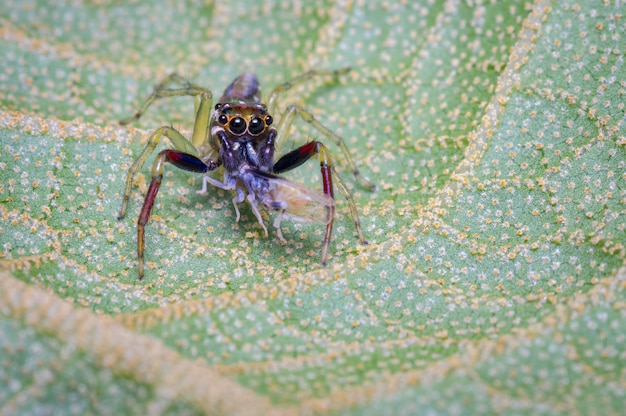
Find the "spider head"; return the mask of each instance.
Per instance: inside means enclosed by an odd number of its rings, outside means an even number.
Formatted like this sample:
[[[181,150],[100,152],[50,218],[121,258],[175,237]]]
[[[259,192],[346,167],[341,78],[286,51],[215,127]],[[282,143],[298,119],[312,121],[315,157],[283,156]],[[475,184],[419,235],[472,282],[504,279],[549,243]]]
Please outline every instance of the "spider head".
[[[212,147],[219,152],[220,159],[227,171],[232,173],[238,172],[246,166],[253,166],[260,169],[268,171],[272,169],[274,153],[274,139],[276,135],[276,130],[272,125],[273,121],[264,104],[239,101],[233,101],[217,104],[211,120]]]
[[[261,139],[267,135],[273,122],[272,116],[268,114],[265,104],[251,104],[243,102],[229,102],[227,103],[218,103],[215,108],[211,122],[212,127],[219,127],[232,139],[243,138],[248,137],[255,141],[256,138]]]

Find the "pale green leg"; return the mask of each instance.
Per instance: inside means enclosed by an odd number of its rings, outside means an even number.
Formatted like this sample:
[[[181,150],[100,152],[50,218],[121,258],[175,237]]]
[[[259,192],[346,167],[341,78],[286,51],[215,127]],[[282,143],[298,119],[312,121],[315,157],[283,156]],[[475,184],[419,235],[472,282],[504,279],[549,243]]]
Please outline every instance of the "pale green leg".
[[[207,93],[210,100],[212,95],[210,91],[181,77],[177,73],[171,74],[154,87],[154,91],[141,107],[134,115],[120,121],[120,125],[126,125],[139,119],[156,100],[165,97],[192,96],[200,96]],[[179,84],[182,88],[166,88],[170,83]]]
[[[347,200],[351,216],[355,224],[355,228],[356,230],[361,244],[368,244],[368,243],[363,234],[361,225],[360,220],[357,209],[356,204],[350,191],[347,187],[345,183],[342,179],[336,172],[333,165],[331,167],[334,175],[333,178],[339,190],[343,197]]]
[[[154,91],[137,112],[132,116],[120,121],[120,125],[126,125],[139,119],[145,113],[152,103],[158,99],[166,97],[193,96],[196,100],[196,115],[191,142],[196,148],[208,143],[208,138],[209,132],[207,131],[212,107],[212,95],[211,91],[187,80],[174,73],[170,75],[156,86]],[[174,83],[182,86],[182,88],[166,88],[169,83]]]
[[[278,96],[281,92],[286,91],[297,85],[308,81],[314,78],[319,77],[330,76],[335,78],[350,71],[350,66],[336,70],[312,70],[300,75],[297,77],[287,82],[278,85],[272,90],[268,98],[267,103],[268,112],[273,115],[276,113]]]

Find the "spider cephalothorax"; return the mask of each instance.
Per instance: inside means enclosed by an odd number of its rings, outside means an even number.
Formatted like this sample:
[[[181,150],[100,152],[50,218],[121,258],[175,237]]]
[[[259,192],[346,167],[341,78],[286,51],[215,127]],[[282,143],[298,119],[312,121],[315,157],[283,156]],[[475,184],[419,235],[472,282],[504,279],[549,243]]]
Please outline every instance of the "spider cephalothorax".
[[[275,140],[277,133],[276,129],[272,127],[273,119],[267,112],[266,106],[262,104],[250,104],[243,101],[235,103],[217,103],[211,122],[211,132],[212,146],[220,148],[219,157],[227,171],[236,171],[239,164],[246,163],[266,171],[271,171],[273,163],[275,146]],[[227,157],[232,152],[235,157]]]
[[[209,185],[235,192],[233,200],[238,221],[240,217],[238,205],[246,199],[267,237],[268,232],[258,207],[259,203],[267,210],[278,212],[273,224],[281,241],[285,242],[280,227],[282,219],[315,222],[326,226],[321,255],[321,264],[327,262],[335,210],[333,177],[342,195],[347,199],[360,242],[365,243],[353,198],[343,181],[335,174],[329,151],[320,141],[311,141],[289,152],[275,161],[275,152],[282,138],[288,133],[296,113],[340,147],[355,177],[368,189],[375,189],[373,185],[359,173],[343,140],[316,120],[309,111],[297,106],[289,106],[275,127],[272,115],[275,111],[279,93],[314,77],[328,75],[337,76],[349,70],[345,69],[340,71],[311,71],[277,87],[271,92],[266,105],[260,102],[260,88],[256,76],[247,72],[239,76],[227,87],[212,112],[212,95],[210,91],[173,74],[157,86],[154,92],[135,115],[120,122],[127,124],[139,118],[156,99],[174,96],[193,96],[199,98],[191,141],[169,126],[160,127],[151,135],[147,145],[129,169],[119,219],[125,216],[134,178],[147,158],[152,153],[163,136],[168,137],[174,148],[160,151],[152,166],[152,179],[138,219],[138,268],[140,280],[144,274],[144,237],[145,227],[161,183],[165,163],[170,163],[182,169],[203,174],[203,186],[199,193],[206,193]],[[323,194],[278,176],[301,165],[314,155],[319,155]],[[219,180],[208,174],[217,169],[223,169],[223,180]],[[171,83],[179,84],[179,88],[166,88]]]

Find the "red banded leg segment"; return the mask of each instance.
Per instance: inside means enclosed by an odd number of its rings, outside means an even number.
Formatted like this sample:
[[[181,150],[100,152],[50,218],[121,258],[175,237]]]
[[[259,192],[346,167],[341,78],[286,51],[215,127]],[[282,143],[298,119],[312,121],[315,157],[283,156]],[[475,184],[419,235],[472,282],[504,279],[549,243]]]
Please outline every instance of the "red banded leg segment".
[[[297,168],[313,156],[317,154],[320,160],[320,168],[322,179],[323,193],[334,199],[333,177],[334,169],[328,149],[324,144],[318,141],[312,141],[297,148],[282,156],[273,166],[273,172],[279,174]],[[349,190],[339,176],[335,174],[335,179],[341,194],[347,199],[351,215],[354,221],[359,238],[361,244],[368,244],[363,235],[354,200]],[[325,265],[327,261],[334,219],[334,206],[330,215],[331,219],[326,226],[325,234],[322,247],[321,260],[321,264]]]
[[[211,169],[203,162],[195,156],[183,152],[167,149],[160,152],[157,156],[152,166],[152,179],[147,192],[138,220],[137,230],[138,254],[138,271],[140,281],[144,275],[144,266],[145,226],[149,219],[151,211],[162,181],[164,167],[165,163],[170,163],[179,168],[188,171],[200,173],[205,173]]]

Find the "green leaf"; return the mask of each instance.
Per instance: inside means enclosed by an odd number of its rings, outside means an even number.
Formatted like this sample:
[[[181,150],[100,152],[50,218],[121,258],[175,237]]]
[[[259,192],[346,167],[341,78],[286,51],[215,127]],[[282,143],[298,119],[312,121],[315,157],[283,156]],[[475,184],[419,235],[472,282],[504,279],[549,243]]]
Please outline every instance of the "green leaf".
[[[617,2],[538,2],[315,2],[284,4],[239,2],[194,4],[134,2],[130,5],[34,2],[5,5],[0,12],[2,67],[0,71],[0,381],[0,407],[8,414],[200,414],[399,413],[620,414],[625,404],[626,259],[626,135],[623,7]],[[297,86],[281,97],[280,113],[291,103],[301,104],[345,140],[358,166],[378,187],[373,193],[355,183],[338,148],[329,142],[339,173],[352,188],[369,246],[359,246],[346,201],[339,198],[329,267],[318,266],[323,230],[319,225],[283,221],[284,245],[272,230],[266,239],[250,208],[242,203],[239,223],[228,191],[197,195],[202,178],[168,166],[146,233],[146,277],[139,282],[136,273],[136,221],[150,178],[151,156],[134,183],[127,218],[117,220],[127,171],[154,129],[169,124],[188,135],[193,124],[192,98],[160,99],[135,125],[122,129],[116,121],[133,114],[159,80],[174,71],[212,90],[216,97],[239,72],[255,71],[265,91],[310,69],[348,67],[353,71],[335,80],[328,78]],[[284,176],[319,191],[322,182],[315,162]],[[322,135],[299,119],[282,151]]]

